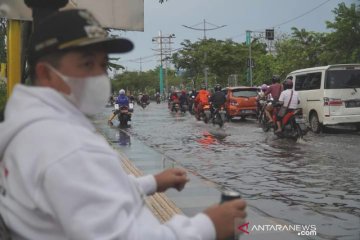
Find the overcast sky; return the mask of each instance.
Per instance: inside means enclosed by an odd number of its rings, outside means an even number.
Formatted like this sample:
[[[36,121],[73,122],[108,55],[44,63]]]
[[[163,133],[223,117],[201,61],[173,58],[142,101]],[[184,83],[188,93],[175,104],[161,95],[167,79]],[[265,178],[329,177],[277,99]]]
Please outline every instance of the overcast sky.
[[[203,24],[197,25],[205,20],[211,24],[206,24],[206,28],[213,28],[213,25],[219,26],[226,25],[226,27],[211,31],[206,32],[207,37],[224,40],[230,38],[237,42],[245,42],[245,31],[250,30],[263,31],[267,28],[275,28],[275,34],[280,33],[291,33],[291,27],[304,28],[309,31],[323,32],[327,31],[325,21],[327,20],[334,21],[334,15],[332,11],[339,3],[345,2],[348,6],[356,0],[241,0],[169,0],[161,5],[157,0],[144,0],[144,32],[138,32],[130,31],[121,33],[122,36],[128,38],[134,42],[135,48],[132,52],[122,55],[119,63],[123,65],[130,71],[139,71],[140,65],[140,56],[142,59],[142,71],[155,68],[159,63],[159,57],[155,56],[156,52],[151,49],[157,49],[158,45],[152,42],[152,38],[159,35],[159,31],[162,31],[163,36],[168,36],[174,33],[176,37],[171,47],[175,49],[181,47],[180,44],[184,39],[188,39],[193,42],[203,38],[203,31],[192,30],[184,27],[181,25],[193,26],[196,28],[203,28]],[[284,24],[283,23],[302,15],[303,16]]]

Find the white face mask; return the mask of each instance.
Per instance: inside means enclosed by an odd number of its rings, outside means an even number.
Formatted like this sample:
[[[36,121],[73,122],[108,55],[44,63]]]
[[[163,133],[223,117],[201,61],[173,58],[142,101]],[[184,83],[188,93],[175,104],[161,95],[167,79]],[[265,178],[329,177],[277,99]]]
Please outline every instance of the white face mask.
[[[79,78],[67,76],[61,73],[54,68],[52,66],[48,65],[51,70],[60,77],[63,81],[67,83],[71,90],[70,95],[62,93],[64,97],[76,106],[79,110],[85,114],[89,115],[94,114],[101,112],[102,107],[104,106],[110,95],[111,91],[111,85],[110,80],[106,74],[95,76],[83,78]]]

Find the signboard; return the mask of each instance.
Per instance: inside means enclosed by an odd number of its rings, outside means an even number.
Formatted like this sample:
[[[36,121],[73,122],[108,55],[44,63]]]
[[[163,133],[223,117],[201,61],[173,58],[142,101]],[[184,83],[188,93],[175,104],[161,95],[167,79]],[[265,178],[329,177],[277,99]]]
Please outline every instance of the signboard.
[[[134,31],[144,31],[144,0],[69,0],[69,4],[65,8],[82,8],[90,10],[105,28],[110,28]],[[5,17],[9,19],[24,20],[32,20],[32,15],[31,10],[25,5],[24,0],[1,0],[0,5],[0,17]]]
[[[274,29],[266,29],[265,34],[265,38],[268,40],[274,40]]]

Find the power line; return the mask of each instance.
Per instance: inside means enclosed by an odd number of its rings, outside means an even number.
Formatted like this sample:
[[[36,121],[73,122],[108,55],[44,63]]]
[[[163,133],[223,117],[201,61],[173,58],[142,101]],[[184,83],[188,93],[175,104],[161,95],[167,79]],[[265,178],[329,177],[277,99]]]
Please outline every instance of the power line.
[[[332,0],[327,0],[323,2],[302,14],[290,19],[278,24],[274,25],[273,28],[275,28],[284,25],[288,23],[296,20],[314,11]],[[246,33],[241,33],[243,34],[236,35],[229,38],[237,38],[243,36],[245,36]],[[259,31],[261,30],[257,30],[255,31]]]
[[[331,0],[327,0],[325,1],[308,11],[298,16],[293,18],[281,23],[274,26],[273,27],[273,28],[278,27],[293,21],[298,19],[314,11],[324,5],[330,1],[333,1]]]

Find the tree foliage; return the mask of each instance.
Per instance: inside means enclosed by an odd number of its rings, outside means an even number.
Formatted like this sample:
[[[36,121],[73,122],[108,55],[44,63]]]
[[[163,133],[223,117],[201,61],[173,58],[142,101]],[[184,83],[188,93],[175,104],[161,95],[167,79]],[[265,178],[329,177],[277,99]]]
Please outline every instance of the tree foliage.
[[[125,72],[121,74],[115,75],[112,81],[112,87],[114,92],[118,92],[119,89],[124,89],[128,92],[134,93],[135,92],[146,92],[150,94],[154,94],[156,92],[160,92],[159,85],[159,67],[154,70],[150,70],[146,72]],[[175,75],[175,71],[167,69],[167,77],[169,89],[172,86],[177,87],[181,84],[183,80],[179,77]],[[165,69],[164,72],[164,82],[165,80]]]
[[[184,47],[172,56],[173,62],[176,68],[185,70],[187,76],[196,80],[198,87],[204,80],[204,69],[208,68],[209,80],[210,84],[218,83],[226,85],[229,76],[235,74],[240,76],[240,81],[246,82],[245,76],[242,75],[246,70],[247,59],[249,54],[248,47],[243,43],[237,43],[231,40],[225,40],[227,41],[213,39],[203,40],[192,43],[189,39],[180,44]],[[252,45],[252,53],[254,59],[266,53],[264,44],[254,41]]]
[[[351,4],[349,8],[344,3],[340,3],[337,8],[332,11],[335,15],[335,22],[326,21],[327,28],[334,30],[327,36],[326,42],[327,46],[326,57],[329,63],[333,63],[338,62],[347,63],[360,62],[360,4],[360,0],[358,4]]]

